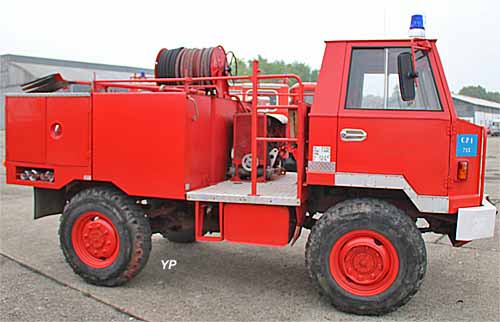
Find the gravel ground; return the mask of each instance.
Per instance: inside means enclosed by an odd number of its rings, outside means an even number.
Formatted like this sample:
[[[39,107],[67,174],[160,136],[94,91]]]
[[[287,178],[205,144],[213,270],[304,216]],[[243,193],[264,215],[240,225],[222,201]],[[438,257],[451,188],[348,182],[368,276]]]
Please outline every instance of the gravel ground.
[[[99,320],[112,321],[131,321],[135,318],[116,310],[111,309],[109,305],[100,302],[77,290],[70,288],[40,274],[20,265],[6,257],[0,256],[0,268],[1,272],[0,279],[0,319],[7,321],[35,321],[39,320],[54,321],[72,320],[76,317],[82,321],[95,321]]]

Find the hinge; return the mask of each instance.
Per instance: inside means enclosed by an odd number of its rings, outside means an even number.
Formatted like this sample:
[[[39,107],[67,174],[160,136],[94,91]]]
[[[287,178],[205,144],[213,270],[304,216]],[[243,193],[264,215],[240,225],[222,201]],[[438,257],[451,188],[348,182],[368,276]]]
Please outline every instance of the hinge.
[[[449,189],[451,186],[453,182],[453,178],[449,175],[445,178],[445,184],[444,182],[445,189]]]
[[[450,126],[448,127],[447,128],[447,134],[448,136],[452,136],[456,134],[457,133],[455,128],[454,126]]]

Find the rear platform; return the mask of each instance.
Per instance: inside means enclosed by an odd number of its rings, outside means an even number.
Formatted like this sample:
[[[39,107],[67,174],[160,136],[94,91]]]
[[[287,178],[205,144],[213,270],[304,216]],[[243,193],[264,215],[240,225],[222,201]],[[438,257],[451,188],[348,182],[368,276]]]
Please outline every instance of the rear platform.
[[[237,203],[290,206],[296,206],[300,205],[300,201],[297,197],[297,173],[288,173],[277,177],[270,181],[257,183],[257,196],[251,196],[251,182],[238,182],[227,180],[211,186],[187,192],[187,200],[194,201]]]

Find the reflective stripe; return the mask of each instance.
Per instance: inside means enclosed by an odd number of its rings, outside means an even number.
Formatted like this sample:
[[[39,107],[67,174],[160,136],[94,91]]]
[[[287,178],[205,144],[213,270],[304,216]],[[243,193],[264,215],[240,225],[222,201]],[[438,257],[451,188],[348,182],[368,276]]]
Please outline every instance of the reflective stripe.
[[[447,196],[440,196],[418,195],[402,175],[398,175],[367,174],[355,173],[337,172],[335,175],[335,185],[337,186],[360,187],[371,188],[403,190],[420,212],[439,213],[448,213],[449,201]]]
[[[330,162],[312,161],[308,161],[308,171],[318,172],[323,173],[335,173],[336,162]]]

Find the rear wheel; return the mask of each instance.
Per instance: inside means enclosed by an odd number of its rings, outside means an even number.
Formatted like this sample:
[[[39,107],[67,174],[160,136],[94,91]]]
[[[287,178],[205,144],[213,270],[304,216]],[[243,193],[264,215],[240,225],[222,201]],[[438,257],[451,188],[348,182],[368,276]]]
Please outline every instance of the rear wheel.
[[[338,204],[327,210],[313,227],[306,246],[306,265],[313,283],[318,287],[321,293],[329,298],[335,307],[342,311],[360,314],[380,315],[390,312],[405,304],[418,290],[425,274],[426,264],[426,256],[425,245],[420,233],[412,220],[403,212],[389,203],[374,199],[352,199]]]
[[[67,261],[76,273],[86,281],[92,284],[108,286],[114,286],[122,284],[133,278],[146,264],[151,248],[151,231],[149,223],[142,210],[128,197],[116,189],[106,188],[92,188],[80,192],[72,198],[65,208],[61,219],[59,233],[61,247]]]

